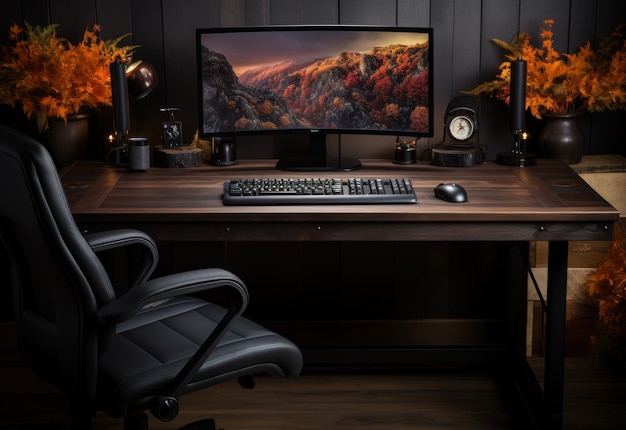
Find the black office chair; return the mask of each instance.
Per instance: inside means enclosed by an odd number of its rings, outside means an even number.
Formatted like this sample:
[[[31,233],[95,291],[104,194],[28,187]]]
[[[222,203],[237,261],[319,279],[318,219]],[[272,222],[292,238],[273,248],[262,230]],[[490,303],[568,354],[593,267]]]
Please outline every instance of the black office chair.
[[[253,385],[252,375],[260,373],[292,378],[301,372],[302,354],[294,343],[240,316],[249,301],[245,284],[230,272],[220,269],[203,269],[149,279],[158,262],[157,248],[150,236],[135,230],[120,230],[82,235],[72,218],[58,174],[46,149],[39,143],[5,126],[0,127],[0,237],[10,256],[15,318],[20,346],[25,360],[34,373],[57,387],[72,403],[72,428],[89,429],[94,411],[101,410],[113,417],[124,417],[124,429],[148,429],[147,409],[164,422],[171,420],[178,414],[178,396],[235,378],[249,388]],[[129,245],[140,246],[145,250],[146,260],[130,290],[118,296],[96,252]],[[194,293],[213,289],[229,290],[232,303],[228,309],[193,296]],[[214,420],[207,419],[184,428],[214,428]]]

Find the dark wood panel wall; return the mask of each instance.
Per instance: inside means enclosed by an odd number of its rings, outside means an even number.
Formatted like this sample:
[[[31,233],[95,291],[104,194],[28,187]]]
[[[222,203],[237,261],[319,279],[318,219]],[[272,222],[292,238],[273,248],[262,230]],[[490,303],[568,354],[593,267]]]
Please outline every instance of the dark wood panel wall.
[[[197,127],[196,96],[195,29],[199,27],[222,27],[296,24],[355,24],[428,27],[434,28],[435,112],[436,135],[425,143],[433,146],[442,139],[444,110],[450,98],[496,75],[503,53],[489,41],[494,37],[509,39],[520,30],[531,32],[537,41],[538,29],[544,19],[555,18],[555,45],[561,51],[571,51],[588,40],[607,34],[617,22],[626,21],[626,2],[620,0],[181,0],[3,0],[0,18],[0,42],[6,42],[9,26],[16,22],[36,24],[61,23],[60,34],[77,42],[87,26],[100,23],[105,39],[131,32],[131,43],[141,45],[136,55],[155,64],[162,82],[149,97],[131,103],[132,135],[148,136],[153,143],[159,141],[160,122],[166,119],[158,109],[163,106],[180,106],[186,142],[190,141]],[[247,282],[254,297],[251,316],[265,320],[386,319],[504,318],[506,289],[502,286],[507,256],[511,250],[508,244],[430,243],[363,243],[234,243],[161,243],[161,273],[214,265],[231,269]],[[587,153],[626,153],[626,140],[617,132],[626,119],[623,112],[588,116],[583,124],[588,138]],[[487,99],[483,102],[479,134],[490,155],[511,148],[507,112],[502,103]],[[392,157],[394,137],[344,136],[343,151],[359,157]],[[237,143],[240,158],[276,157],[292,145],[289,140],[251,137]],[[104,137],[112,128],[111,112],[105,108],[94,117],[89,155],[93,158],[104,157]],[[34,133],[20,113],[1,107],[0,121]],[[6,289],[0,296],[0,319],[10,319],[10,295]],[[113,257],[116,277],[125,277],[120,267],[130,260],[124,256]]]
[[[495,37],[510,40],[518,30],[530,32],[536,42],[542,21],[548,18],[555,19],[554,38],[557,50],[571,52],[588,40],[594,41],[606,34],[618,23],[626,20],[626,3],[622,0],[297,0],[85,0],[4,0],[0,20],[0,41],[6,42],[9,27],[13,22],[38,24],[61,23],[60,34],[77,41],[86,27],[97,21],[102,27],[102,35],[108,38],[132,32],[132,42],[141,45],[136,57],[151,61],[157,68],[162,81],[157,90],[144,100],[132,102],[132,134],[146,136],[158,144],[160,122],[166,119],[158,107],[173,106],[182,108],[178,118],[182,120],[186,142],[190,142],[197,127],[197,112],[195,46],[195,28],[213,27],[297,24],[357,24],[403,26],[430,26],[434,28],[435,112],[436,136],[423,143],[433,146],[442,139],[444,110],[451,97],[495,76],[503,53],[489,41]],[[588,115],[582,123],[587,140],[586,153],[626,153],[626,140],[619,131],[626,118],[625,112]],[[483,100],[480,122],[480,138],[487,146],[490,156],[511,147],[507,111],[502,102]],[[345,136],[342,140],[344,151],[362,157],[392,157],[393,139],[368,136]],[[239,158],[274,157],[292,143],[265,137],[238,141]],[[91,137],[90,155],[99,158],[104,153],[103,138],[112,127],[111,113],[104,109]],[[3,108],[0,121],[14,123],[23,128],[28,126],[18,115]],[[537,134],[539,123],[529,119],[532,136]]]
[[[441,141],[444,110],[450,98],[495,75],[503,53],[489,41],[494,37],[509,39],[520,29],[536,35],[543,19],[555,18],[555,44],[560,51],[573,50],[586,41],[607,34],[618,22],[626,21],[626,2],[618,0],[208,0],[3,0],[0,18],[0,42],[6,42],[9,26],[15,22],[36,24],[61,23],[60,33],[72,40],[79,40],[86,26],[99,22],[105,39],[132,32],[132,43],[142,45],[136,55],[155,64],[162,82],[149,97],[132,103],[132,134],[148,136],[154,143],[159,141],[160,122],[166,119],[159,111],[160,106],[180,106],[186,142],[191,140],[197,126],[196,103],[195,28],[202,27],[302,24],[355,24],[434,27],[436,136],[428,141],[431,146]],[[502,245],[373,243],[345,244],[186,244],[162,243],[162,272],[214,265],[228,267],[245,278],[255,295],[255,316],[265,319],[272,318],[452,318],[497,317],[502,316],[502,260]],[[618,131],[626,119],[623,113],[595,114],[584,121],[589,153],[626,153],[626,141]],[[508,116],[501,102],[484,100],[480,124],[481,139],[491,155],[510,148]],[[360,157],[376,156],[391,157],[394,139],[368,136],[346,136],[343,140],[344,150]],[[264,137],[237,142],[240,158],[275,157],[292,142]],[[103,109],[91,131],[90,156],[104,157],[103,136],[112,129],[111,112]],[[32,133],[22,115],[3,106],[0,110],[0,122],[13,124]],[[7,317],[11,300],[1,300],[0,316]],[[381,306],[381,293],[391,298]],[[287,263],[275,262],[282,257]]]

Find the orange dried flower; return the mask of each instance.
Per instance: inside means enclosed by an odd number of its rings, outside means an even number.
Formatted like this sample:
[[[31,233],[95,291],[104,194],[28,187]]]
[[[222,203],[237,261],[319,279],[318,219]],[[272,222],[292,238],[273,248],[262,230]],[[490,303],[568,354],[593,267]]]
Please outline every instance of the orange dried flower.
[[[28,118],[35,116],[39,131],[46,130],[48,117],[57,117],[66,120],[68,115],[76,114],[86,109],[112,104],[109,64],[115,61],[129,62],[135,46],[117,46],[127,35],[111,40],[103,40],[97,35],[101,28],[97,25],[85,30],[82,41],[75,45],[56,35],[57,24],[41,27],[25,23],[25,30],[15,24],[8,29],[11,46],[0,46],[0,103],[14,106],[19,103]]]
[[[597,302],[599,319],[604,323],[610,335],[626,339],[626,246],[623,234],[617,228],[614,240],[602,264],[594,271],[588,275],[585,284],[589,296]]]
[[[562,54],[553,49],[552,36],[553,20],[545,20],[546,28],[542,28],[540,34],[543,43],[539,49],[530,43],[530,36],[526,33],[520,33],[510,43],[497,39],[491,39],[494,43],[507,51],[506,60],[499,67],[500,72],[493,81],[483,83],[467,93],[477,95],[483,93],[510,104],[510,62],[520,57],[527,62],[526,108],[538,119],[544,114],[552,112],[573,112],[577,110],[597,111],[626,109],[626,39],[624,34],[625,24],[618,25],[612,33],[601,42],[597,50],[593,50],[589,41],[574,54]]]

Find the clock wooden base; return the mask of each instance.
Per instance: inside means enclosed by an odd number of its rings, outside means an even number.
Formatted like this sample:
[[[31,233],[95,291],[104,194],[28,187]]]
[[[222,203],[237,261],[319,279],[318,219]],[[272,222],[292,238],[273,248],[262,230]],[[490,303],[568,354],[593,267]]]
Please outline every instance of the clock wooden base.
[[[432,149],[432,164],[445,167],[470,167],[482,163],[484,160],[484,149],[479,145],[473,146],[449,145],[447,146],[442,146]]]

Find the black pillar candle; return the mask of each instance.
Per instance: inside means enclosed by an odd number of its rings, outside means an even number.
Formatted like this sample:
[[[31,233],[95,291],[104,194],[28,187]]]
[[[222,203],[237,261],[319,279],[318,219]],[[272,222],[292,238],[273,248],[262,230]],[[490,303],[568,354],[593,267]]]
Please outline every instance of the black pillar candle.
[[[112,96],[112,100],[115,126],[115,130],[118,135],[123,136],[129,131],[129,112],[128,89],[126,77],[126,67],[124,63],[118,62],[114,62],[110,64]]]
[[[511,130],[514,134],[525,129],[525,114],[526,92],[526,81],[527,63],[520,58],[511,62],[510,97],[510,126]]]

